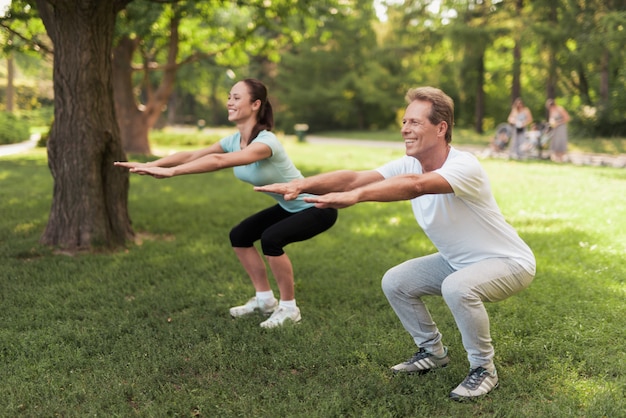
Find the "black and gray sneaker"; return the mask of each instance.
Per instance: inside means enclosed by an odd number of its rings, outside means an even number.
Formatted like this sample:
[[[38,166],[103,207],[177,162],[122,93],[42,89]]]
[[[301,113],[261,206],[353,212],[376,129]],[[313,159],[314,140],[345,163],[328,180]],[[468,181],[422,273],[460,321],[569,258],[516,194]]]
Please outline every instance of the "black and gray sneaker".
[[[461,384],[450,393],[450,398],[457,401],[470,400],[485,395],[490,392],[498,386],[498,379],[497,372],[490,373],[489,371],[482,367],[478,367],[469,371],[468,375]]]
[[[447,355],[447,348],[444,346],[444,355],[440,357],[436,356],[422,348],[417,352],[408,360],[402,363],[395,365],[390,369],[395,373],[424,373],[437,368],[446,367],[449,362],[449,358]]]

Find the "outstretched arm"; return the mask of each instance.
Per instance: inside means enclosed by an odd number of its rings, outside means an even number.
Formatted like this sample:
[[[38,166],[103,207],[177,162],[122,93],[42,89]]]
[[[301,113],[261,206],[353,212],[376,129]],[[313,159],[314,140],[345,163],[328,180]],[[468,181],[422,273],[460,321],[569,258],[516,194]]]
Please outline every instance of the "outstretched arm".
[[[442,194],[453,193],[453,190],[449,183],[440,175],[436,173],[427,173],[425,174],[411,174],[392,177],[381,181],[370,183],[350,191],[330,193],[319,196],[305,197],[304,201],[315,203],[316,207],[323,208],[333,207],[334,208],[344,208],[362,202],[372,201],[385,202],[408,200],[427,194]]]
[[[145,164],[116,162],[115,165],[129,168],[130,172],[145,175],[150,175],[156,178],[165,178],[179,175],[192,174],[216,171],[225,168],[249,164],[264,159],[269,158],[272,154],[271,148],[265,144],[261,143],[256,143],[247,146],[244,150],[230,153],[224,153],[220,145],[216,143],[210,147],[195,152],[179,153]]]
[[[174,167],[192,161],[210,154],[216,154],[224,152],[220,144],[216,143],[208,147],[199,150],[178,152],[156,160],[147,163],[131,162],[115,162],[114,165],[131,169],[142,167]]]
[[[333,192],[349,191],[364,185],[377,182],[383,180],[383,176],[376,171],[371,170],[367,171],[360,171],[341,170],[332,172],[321,174],[306,178],[294,180],[288,183],[279,183],[255,187],[255,191],[268,192],[282,194],[286,200],[294,200],[300,193],[323,194]]]

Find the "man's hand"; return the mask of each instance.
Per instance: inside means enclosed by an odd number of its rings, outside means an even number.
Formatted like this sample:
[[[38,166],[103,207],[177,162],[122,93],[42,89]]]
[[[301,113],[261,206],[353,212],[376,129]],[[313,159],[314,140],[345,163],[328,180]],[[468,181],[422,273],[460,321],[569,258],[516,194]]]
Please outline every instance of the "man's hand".
[[[330,193],[325,195],[306,197],[305,196],[304,201],[316,204],[314,205],[319,208],[333,208],[340,209],[348,207],[358,203],[358,194],[354,191],[350,191],[346,192]]]
[[[288,183],[276,183],[268,185],[254,187],[254,191],[274,193],[283,195],[285,200],[293,200],[297,198],[300,193],[300,191],[295,182]]]

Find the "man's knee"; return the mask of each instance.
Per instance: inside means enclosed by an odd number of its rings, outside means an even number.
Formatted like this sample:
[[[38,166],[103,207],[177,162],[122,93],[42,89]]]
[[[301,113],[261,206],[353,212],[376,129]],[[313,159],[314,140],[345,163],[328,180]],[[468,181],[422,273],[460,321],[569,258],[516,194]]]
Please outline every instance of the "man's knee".
[[[398,290],[399,286],[399,277],[397,273],[397,267],[393,267],[386,272],[383,276],[381,281],[381,285],[384,295],[390,295],[394,293]]]

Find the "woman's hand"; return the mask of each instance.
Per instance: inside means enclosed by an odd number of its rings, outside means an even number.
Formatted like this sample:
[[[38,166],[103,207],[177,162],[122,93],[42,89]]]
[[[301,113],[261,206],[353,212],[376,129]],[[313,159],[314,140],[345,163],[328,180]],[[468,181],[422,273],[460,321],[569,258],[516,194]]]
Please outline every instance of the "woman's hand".
[[[133,162],[114,162],[114,165],[117,166],[126,168],[131,169],[139,167],[147,165],[145,164],[147,163]]]
[[[149,175],[153,177],[158,179],[163,178],[168,178],[174,176],[174,171],[172,168],[166,167],[149,166],[147,163],[129,162],[115,162],[114,165],[130,169],[129,172],[141,175]]]

